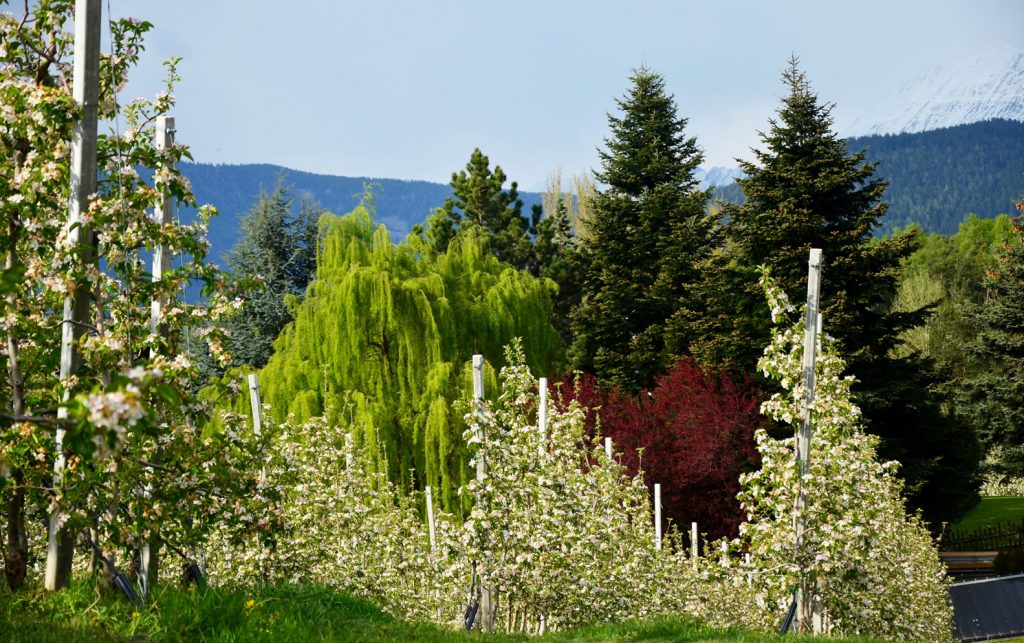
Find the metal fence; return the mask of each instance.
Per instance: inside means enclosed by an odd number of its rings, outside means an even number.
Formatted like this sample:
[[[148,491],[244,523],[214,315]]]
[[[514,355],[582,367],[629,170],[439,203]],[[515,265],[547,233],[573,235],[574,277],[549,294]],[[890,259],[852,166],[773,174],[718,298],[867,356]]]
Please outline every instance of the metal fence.
[[[943,551],[978,551],[985,550],[996,551],[1019,547],[1024,547],[1024,520],[1021,521],[983,527],[972,530],[952,530],[942,537],[940,545]]]

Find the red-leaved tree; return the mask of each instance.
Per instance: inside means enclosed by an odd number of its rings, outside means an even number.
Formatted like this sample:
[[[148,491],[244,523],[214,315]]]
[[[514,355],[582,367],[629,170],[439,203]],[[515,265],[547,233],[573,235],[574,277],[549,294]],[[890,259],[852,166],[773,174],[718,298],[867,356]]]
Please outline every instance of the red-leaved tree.
[[[754,430],[763,419],[759,413],[759,398],[750,382],[736,382],[724,374],[707,373],[685,357],[657,380],[654,388],[643,390],[636,396],[600,387],[592,375],[583,375],[575,385],[570,381],[563,384],[565,400],[576,398],[587,410],[588,430],[613,438],[615,449],[633,474],[642,467],[649,487],[661,483],[664,516],[683,530],[688,530],[690,522],[696,521],[700,531],[712,539],[735,534],[743,517],[737,498],[740,473],[756,467],[758,460],[753,438]]]

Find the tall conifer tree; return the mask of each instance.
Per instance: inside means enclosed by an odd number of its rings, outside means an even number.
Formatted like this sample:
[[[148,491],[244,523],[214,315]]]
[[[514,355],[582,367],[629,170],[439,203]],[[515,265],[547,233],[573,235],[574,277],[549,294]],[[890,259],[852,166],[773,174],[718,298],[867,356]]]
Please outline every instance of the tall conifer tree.
[[[535,274],[539,274],[531,237],[540,219],[540,207],[533,207],[532,220],[522,214],[523,202],[519,197],[517,184],[514,180],[508,189],[504,187],[507,178],[500,165],[491,170],[488,157],[478,148],[473,151],[465,169],[452,174],[451,183],[453,194],[430,218],[426,236],[435,251],[442,254],[461,229],[475,227],[481,237],[485,239],[492,253],[500,260],[521,269],[529,269]]]
[[[973,434],[940,409],[940,401],[933,392],[939,381],[930,362],[912,354],[897,359],[892,352],[902,331],[922,322],[925,311],[896,312],[892,310],[900,264],[916,247],[914,230],[884,240],[871,237],[888,207],[882,198],[887,182],[874,176],[875,164],[865,163],[864,152],[849,152],[845,141],[832,130],[831,105],[821,103],[794,58],[782,75],[788,92],[762,141],[766,149],[753,151],[756,162],[740,162],[745,177],[739,181],[747,200],[744,204],[727,206],[724,211],[726,244],[702,289],[710,311],[701,321],[703,338],[696,353],[704,363],[722,363],[750,373],[770,335],[762,320],[770,319],[757,288],[757,266],[768,266],[774,279],[789,293],[806,292],[807,256],[811,247],[823,248],[826,265],[821,288],[824,330],[839,340],[850,368],[860,380],[854,389],[871,431],[881,436],[883,457],[899,460],[913,501],[935,522],[957,516],[974,500],[978,450]]]
[[[228,267],[237,278],[251,280],[255,286],[239,314],[227,321],[226,325],[231,337],[230,349],[235,367],[244,364],[257,368],[264,367],[272,352],[272,344],[282,329],[293,318],[289,298],[300,299],[309,282],[315,277],[318,221],[322,211],[319,205],[304,198],[296,211],[294,200],[281,178],[270,193],[261,193],[252,209],[241,220],[241,236],[227,258]]]
[[[714,221],[707,212],[708,192],[700,190],[694,172],[703,158],[695,139],[685,135],[686,118],[679,118],[674,98],[666,92],[663,77],[643,67],[634,71],[627,96],[617,102],[622,116],[608,115],[612,135],[605,141],[607,149],[600,151],[602,170],[595,176],[603,188],[593,197],[586,236],[580,248],[583,274],[582,303],[571,318],[575,339],[573,354],[576,367],[594,372],[601,380],[634,391],[651,384],[655,375],[664,371],[676,355],[687,351],[691,337],[690,324],[697,305],[690,292],[714,243]]]

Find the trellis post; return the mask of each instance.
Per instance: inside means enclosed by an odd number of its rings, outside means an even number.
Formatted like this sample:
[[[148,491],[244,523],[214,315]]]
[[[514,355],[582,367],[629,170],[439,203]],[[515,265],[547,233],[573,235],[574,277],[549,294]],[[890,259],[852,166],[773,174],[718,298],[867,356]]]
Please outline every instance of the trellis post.
[[[479,441],[479,447],[476,458],[476,467],[477,481],[483,484],[486,477],[486,462],[484,445],[486,440],[486,435],[483,425],[484,395],[484,360],[483,355],[477,354],[472,357],[474,403],[478,417],[477,430],[477,437]],[[481,581],[480,616],[481,631],[489,632],[493,631],[494,613],[493,615],[491,589]],[[483,502],[482,495],[478,501]],[[481,566],[485,564],[485,561],[481,561]]]
[[[812,248],[809,253],[806,309],[802,369],[802,379],[804,394],[804,409],[803,418],[797,433],[798,492],[794,509],[794,523],[796,551],[801,560],[801,567],[796,597],[796,623],[798,632],[806,632],[814,629],[817,601],[814,588],[807,578],[807,570],[803,568],[805,517],[808,500],[806,489],[803,484],[803,479],[808,472],[811,439],[813,434],[813,427],[810,410],[814,399],[816,354],[818,342],[818,327],[820,319],[820,281],[823,258],[821,249]]]
[[[84,223],[82,214],[88,210],[90,196],[97,192],[97,144],[101,18],[101,0],[77,0],[75,7],[75,29],[73,75],[73,97],[81,112],[81,118],[75,121],[72,133],[71,158],[71,191],[66,228],[70,248],[83,265],[93,261],[93,242],[91,230]],[[60,380],[64,388],[64,400],[68,399],[71,393],[68,383],[79,371],[81,360],[77,345],[89,316],[90,292],[85,284],[76,284],[74,290],[65,297],[61,335]],[[59,505],[50,515],[46,569],[44,583],[47,590],[66,588],[70,580],[72,556],[72,535],[62,528],[61,509]],[[55,456],[53,482],[54,493],[59,489],[65,462],[63,451],[64,429],[58,428],[55,438]],[[58,419],[67,418],[66,406],[58,409]]]
[[[140,572],[144,580],[144,594],[148,594],[148,590],[156,584],[159,572],[159,537],[155,531],[144,541],[140,551]],[[175,122],[173,117],[162,115],[156,119],[155,146],[158,150],[165,151],[174,145]],[[154,249],[152,260],[151,280],[158,283],[171,268],[171,252],[160,242]],[[150,331],[154,335],[163,335],[161,328],[161,319],[167,302],[163,295],[154,296],[151,305]],[[154,213],[154,219],[165,228],[173,222],[173,204],[166,191],[161,189],[160,206]]]
[[[655,536],[656,551],[662,551],[662,516],[661,493],[661,483],[654,483],[654,490]]]
[[[696,522],[691,522],[691,554],[693,569],[695,573],[698,570],[699,562],[698,526]]]
[[[254,373],[250,373],[247,378],[254,434],[259,439],[262,435],[262,429],[263,413],[260,389],[259,384],[258,375]],[[266,467],[261,467],[260,481],[265,483],[266,477]]]
[[[546,377],[541,377],[539,380],[539,398],[538,421],[538,425],[540,440],[540,453],[543,454],[544,450],[544,445],[547,435],[548,391],[548,381]]]
[[[435,525],[432,496],[432,490],[431,486],[426,486],[425,491],[425,495],[429,532],[429,537],[431,553],[435,553],[436,549],[436,544]]]
[[[155,145],[158,150],[166,150],[173,146],[175,135],[175,118],[162,115],[157,117],[155,139]],[[159,282],[163,277],[164,273],[169,271],[171,266],[171,253],[162,243],[156,245],[152,259],[152,282]],[[154,212],[156,221],[163,226],[169,226],[173,220],[173,203],[165,191],[161,190],[161,204],[158,212]],[[160,322],[163,310],[166,304],[166,299],[161,296],[153,298],[151,306],[151,332],[155,335],[160,333]]]

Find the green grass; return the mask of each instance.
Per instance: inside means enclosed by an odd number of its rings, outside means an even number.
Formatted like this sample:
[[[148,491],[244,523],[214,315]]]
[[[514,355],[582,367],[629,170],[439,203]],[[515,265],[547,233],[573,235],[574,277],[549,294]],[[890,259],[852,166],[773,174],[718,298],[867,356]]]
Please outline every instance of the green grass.
[[[65,591],[54,594],[29,589],[13,593],[0,588],[0,641],[72,643],[78,641],[196,641],[219,642],[279,641],[492,641],[497,643],[519,641],[772,641],[784,638],[767,633],[710,628],[692,619],[671,619],[596,625],[539,637],[487,635],[450,630],[427,624],[407,624],[388,616],[365,601],[315,587],[275,586],[252,591],[215,589],[193,590],[165,589],[156,593],[150,605],[139,611],[109,591],[98,592],[93,583],[82,580]]]
[[[983,497],[980,503],[968,512],[961,521],[952,526],[952,529],[960,530],[973,530],[982,527],[998,525],[1013,522],[1019,523],[1024,517],[1024,497],[1016,497],[1005,496],[1001,497]]]

